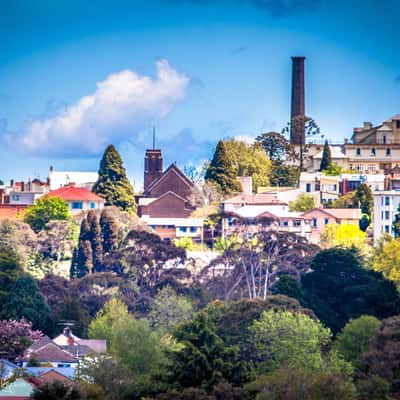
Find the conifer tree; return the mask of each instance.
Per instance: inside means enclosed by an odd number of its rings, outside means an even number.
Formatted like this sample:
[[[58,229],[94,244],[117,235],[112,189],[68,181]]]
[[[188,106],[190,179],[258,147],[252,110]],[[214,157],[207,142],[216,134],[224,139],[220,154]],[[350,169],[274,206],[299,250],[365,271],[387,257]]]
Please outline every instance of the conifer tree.
[[[103,252],[101,240],[101,230],[98,218],[96,212],[92,210],[90,210],[87,215],[87,220],[89,227],[88,239],[91,245],[92,255],[93,272],[97,272],[101,271],[102,265],[102,252]]]
[[[114,217],[110,211],[106,209],[104,209],[101,215],[100,222],[102,236],[103,250],[104,254],[109,253],[116,250],[118,246],[118,226],[116,221]]]
[[[230,155],[227,151],[224,143],[221,139],[217,145],[214,154],[213,158],[210,164],[207,169],[205,176],[205,180],[216,184],[219,189],[224,193],[238,192],[241,191],[241,187],[240,183],[236,179],[236,175],[234,163]]]
[[[90,240],[79,241],[77,260],[77,266],[76,277],[81,278],[88,274],[93,273],[93,255]]]
[[[330,167],[331,162],[331,153],[329,145],[327,140],[326,140],[324,145],[322,157],[320,167],[320,171],[323,171]]]
[[[109,145],[106,149],[100,163],[99,173],[99,177],[93,188],[93,192],[101,196],[105,199],[105,205],[114,205],[123,211],[127,211],[132,213],[136,213],[136,203],[134,197],[134,190],[126,175],[126,171],[121,158],[118,152],[113,145]]]

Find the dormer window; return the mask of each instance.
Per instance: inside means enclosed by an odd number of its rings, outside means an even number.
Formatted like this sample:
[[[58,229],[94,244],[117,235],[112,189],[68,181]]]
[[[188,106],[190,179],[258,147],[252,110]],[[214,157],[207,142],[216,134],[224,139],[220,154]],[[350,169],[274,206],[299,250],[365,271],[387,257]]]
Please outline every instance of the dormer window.
[[[369,155],[373,156],[376,156],[376,149],[375,148],[371,148],[371,154]]]

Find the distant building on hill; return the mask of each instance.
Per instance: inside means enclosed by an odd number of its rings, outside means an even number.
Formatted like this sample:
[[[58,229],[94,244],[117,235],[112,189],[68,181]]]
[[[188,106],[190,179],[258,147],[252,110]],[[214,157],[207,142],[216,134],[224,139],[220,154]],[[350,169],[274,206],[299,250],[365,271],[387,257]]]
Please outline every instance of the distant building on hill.
[[[73,184],[77,187],[85,188],[91,191],[98,178],[98,172],[90,172],[68,171],[55,171],[51,165],[49,172],[48,179],[48,183],[51,191],[55,190],[68,185]]]
[[[376,244],[384,233],[394,236],[393,227],[393,222],[395,217],[398,212],[400,201],[400,191],[394,190],[389,191],[382,191],[373,193],[374,201],[373,226],[373,231],[374,243]]]

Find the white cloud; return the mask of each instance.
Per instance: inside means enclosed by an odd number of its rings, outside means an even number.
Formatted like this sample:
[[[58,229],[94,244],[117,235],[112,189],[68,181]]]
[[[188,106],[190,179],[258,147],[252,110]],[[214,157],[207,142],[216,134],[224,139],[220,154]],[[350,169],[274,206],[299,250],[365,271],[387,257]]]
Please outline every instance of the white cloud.
[[[185,97],[189,79],[172,68],[166,60],[157,61],[157,79],[141,76],[131,70],[126,70],[109,75],[104,81],[98,82],[96,91],[92,94],[81,98],[74,104],[50,118],[33,120],[18,134],[4,133],[3,138],[10,146],[17,147],[21,152],[39,155],[64,156],[99,155],[109,143],[117,144],[126,139],[133,139],[138,136],[139,132],[156,120],[165,116],[170,112],[174,105]]]

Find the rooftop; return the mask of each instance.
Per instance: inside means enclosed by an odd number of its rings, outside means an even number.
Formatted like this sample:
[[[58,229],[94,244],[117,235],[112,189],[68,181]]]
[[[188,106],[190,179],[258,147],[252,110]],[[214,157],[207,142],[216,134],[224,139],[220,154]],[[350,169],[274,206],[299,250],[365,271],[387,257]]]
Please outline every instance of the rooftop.
[[[99,201],[103,202],[104,200],[103,198],[84,188],[77,187],[73,185],[63,187],[52,191],[48,193],[48,196],[55,197],[59,197],[66,201]]]

